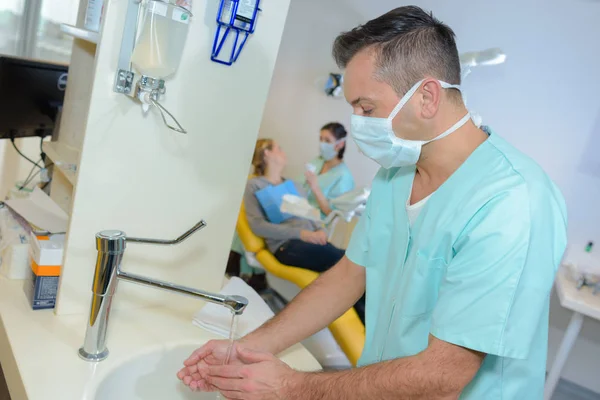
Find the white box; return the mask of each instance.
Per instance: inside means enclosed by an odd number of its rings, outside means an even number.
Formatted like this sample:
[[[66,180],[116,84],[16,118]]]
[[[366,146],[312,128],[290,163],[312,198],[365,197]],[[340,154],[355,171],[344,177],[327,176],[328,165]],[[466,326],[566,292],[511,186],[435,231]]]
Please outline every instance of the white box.
[[[52,235],[49,240],[38,240],[36,236],[32,234],[30,241],[31,256],[37,265],[44,266],[57,266],[62,265],[64,246],[64,235]]]

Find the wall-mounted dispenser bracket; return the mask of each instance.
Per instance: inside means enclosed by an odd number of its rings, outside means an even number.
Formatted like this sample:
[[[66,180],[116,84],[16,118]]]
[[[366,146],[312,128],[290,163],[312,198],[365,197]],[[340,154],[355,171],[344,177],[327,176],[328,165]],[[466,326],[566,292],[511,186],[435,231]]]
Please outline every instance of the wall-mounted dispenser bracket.
[[[141,0],[128,0],[128,4],[125,19],[121,45],[118,62],[118,67],[114,87],[115,92],[133,96],[133,84],[135,75],[131,67],[131,58],[135,44],[137,34],[138,20]]]
[[[118,93],[129,94],[131,93],[135,74],[131,71],[122,69],[117,70],[117,74],[115,82],[114,91]]]
[[[164,94],[166,90],[164,80],[159,77],[143,75],[136,81],[136,76],[132,69],[131,61],[136,44],[139,18],[142,0],[128,0],[125,18],[122,39],[113,91],[124,94],[139,100],[145,113],[152,106],[157,107],[165,126],[174,131],[185,134],[187,132],[176,119],[159,101],[160,95]],[[167,0],[147,0],[146,5],[152,4],[153,13],[159,10],[166,12],[168,7],[175,7],[175,11],[171,17],[174,21],[177,16],[177,23],[183,23],[187,24],[192,14],[189,9],[171,3]],[[167,117],[173,121],[174,125],[169,123]]]
[[[164,80],[142,75],[136,84],[134,96],[144,102],[143,98],[148,95],[150,100],[157,101],[160,95],[166,92],[165,84]]]

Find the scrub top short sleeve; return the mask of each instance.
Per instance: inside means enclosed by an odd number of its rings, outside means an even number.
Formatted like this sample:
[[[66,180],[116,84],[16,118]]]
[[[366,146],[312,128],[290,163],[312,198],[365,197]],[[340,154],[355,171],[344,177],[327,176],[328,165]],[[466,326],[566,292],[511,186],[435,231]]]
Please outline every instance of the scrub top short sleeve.
[[[365,211],[354,228],[346,253],[346,257],[356,264],[365,267],[367,266],[368,249],[369,247],[368,234],[370,222],[370,208],[371,200],[368,199]]]
[[[489,354],[519,359],[526,358],[531,344],[536,334],[538,325],[547,307],[548,295],[555,271],[553,260],[546,260],[531,253],[530,235],[533,228],[528,198],[527,189],[523,186],[496,197],[478,211],[458,238],[454,246],[455,256],[449,263],[439,291],[439,296],[432,318],[431,334],[439,339],[467,348]]]

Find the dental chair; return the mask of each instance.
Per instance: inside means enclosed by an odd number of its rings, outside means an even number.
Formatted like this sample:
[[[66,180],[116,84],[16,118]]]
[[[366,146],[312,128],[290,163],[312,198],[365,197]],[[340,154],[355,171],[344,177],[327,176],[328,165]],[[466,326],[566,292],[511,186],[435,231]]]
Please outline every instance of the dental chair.
[[[249,265],[264,269],[267,273],[267,282],[279,293],[277,286],[288,283],[297,287],[296,293],[311,284],[320,274],[309,270],[288,266],[279,262],[267,248],[264,240],[253,233],[250,228],[245,211],[244,205],[242,203],[236,227],[237,233],[245,249]],[[355,310],[352,308],[328,326],[331,334],[352,366],[356,365],[362,353],[365,341],[365,328]],[[286,296],[280,293],[285,298]]]

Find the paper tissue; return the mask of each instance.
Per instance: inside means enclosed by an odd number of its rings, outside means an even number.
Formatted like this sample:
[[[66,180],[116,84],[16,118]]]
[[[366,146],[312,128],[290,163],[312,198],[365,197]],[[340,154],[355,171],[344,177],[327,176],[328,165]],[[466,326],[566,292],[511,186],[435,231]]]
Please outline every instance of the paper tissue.
[[[306,219],[311,220],[317,222],[321,222],[321,215],[320,211],[311,205],[305,198],[289,194],[285,194],[282,198],[282,202],[280,207],[280,211],[297,217]]]

